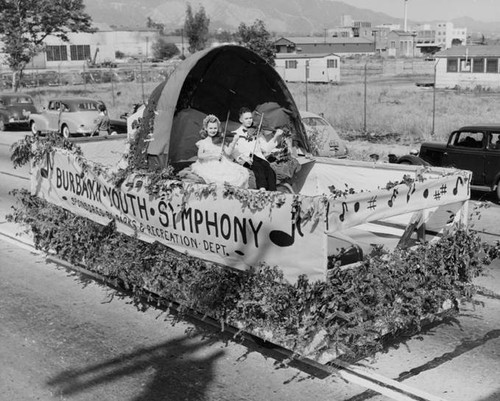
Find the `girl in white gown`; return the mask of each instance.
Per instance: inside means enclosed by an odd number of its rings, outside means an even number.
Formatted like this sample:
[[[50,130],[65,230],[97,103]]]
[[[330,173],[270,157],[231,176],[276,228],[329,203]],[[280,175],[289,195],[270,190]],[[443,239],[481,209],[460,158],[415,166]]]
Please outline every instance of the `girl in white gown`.
[[[218,118],[214,115],[208,115],[203,121],[203,128],[200,133],[203,139],[197,142],[198,152],[197,154],[198,160],[191,165],[192,172],[203,178],[207,184],[213,183],[220,184],[228,183],[227,184],[244,188],[248,188],[248,184],[249,174],[248,169],[234,162],[230,157],[240,136],[235,136],[233,140],[229,145],[223,144],[223,138],[220,129],[221,124]]]

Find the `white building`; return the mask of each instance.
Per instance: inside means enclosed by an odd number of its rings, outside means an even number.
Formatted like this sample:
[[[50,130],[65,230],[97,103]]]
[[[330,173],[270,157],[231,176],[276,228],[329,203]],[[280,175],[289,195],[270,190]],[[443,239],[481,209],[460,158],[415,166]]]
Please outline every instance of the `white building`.
[[[462,45],[466,45],[467,37],[467,28],[454,28],[453,22],[443,22],[437,24],[435,29],[436,33],[435,43],[445,49],[451,48],[454,40],[460,41]]]
[[[472,89],[477,88],[500,89],[500,46],[482,46],[455,46],[435,54],[437,60],[436,73],[436,88],[454,88],[456,87]]]
[[[91,62],[101,63],[115,61],[116,52],[121,52],[126,56],[147,58],[152,56],[152,45],[158,34],[157,30],[148,29],[140,30],[115,30],[103,28],[94,33],[85,33],[81,32],[68,34],[69,41],[65,42],[54,36],[48,36],[44,41],[45,47],[45,51],[35,56],[32,61],[28,64],[27,69],[42,69],[61,70],[73,68],[81,68]],[[0,49],[3,47],[0,42]]]
[[[340,82],[340,56],[332,53],[326,54],[325,53],[311,54],[299,53],[301,54],[287,53],[277,53],[275,61],[276,64],[275,69],[286,82],[315,82],[321,83]]]

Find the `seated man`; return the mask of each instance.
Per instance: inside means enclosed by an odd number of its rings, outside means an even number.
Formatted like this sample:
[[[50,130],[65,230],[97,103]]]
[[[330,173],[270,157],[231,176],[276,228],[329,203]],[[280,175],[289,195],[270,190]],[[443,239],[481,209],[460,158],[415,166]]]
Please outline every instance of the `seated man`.
[[[259,130],[252,127],[253,123],[253,115],[249,108],[244,107],[239,110],[239,120],[241,124],[239,128],[234,131],[234,136],[233,141],[237,141],[236,142],[231,155],[238,163],[251,170],[254,174],[257,189],[263,188],[267,190],[276,191],[276,174],[263,154],[260,146],[260,142],[256,139],[259,135]]]

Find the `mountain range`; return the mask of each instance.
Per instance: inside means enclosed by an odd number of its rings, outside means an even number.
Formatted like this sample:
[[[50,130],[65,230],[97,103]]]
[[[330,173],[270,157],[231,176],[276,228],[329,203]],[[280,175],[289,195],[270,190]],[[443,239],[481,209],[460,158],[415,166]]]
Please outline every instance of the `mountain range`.
[[[202,4],[210,21],[210,30],[222,29],[233,31],[243,22],[250,26],[257,18],[263,20],[268,30],[276,34],[301,35],[322,35],[325,29],[332,28],[340,25],[342,15],[350,15],[354,20],[363,21],[370,21],[373,25],[384,24],[403,24],[402,18],[395,18],[383,13],[351,6],[341,1],[327,0],[254,0],[250,2],[246,0],[203,0]],[[155,22],[164,24],[167,32],[183,26],[187,2],[183,0],[116,0],[112,1],[104,0],[85,0],[86,10],[92,17],[95,23],[100,23],[119,28],[145,28],[148,17]],[[468,17],[452,20],[456,27],[466,27],[469,33],[477,32],[484,33],[499,32],[500,23],[486,23],[474,20]],[[432,13],[429,21],[408,21],[409,26],[424,22],[432,23]],[[200,3],[190,2],[194,12],[199,9]]]

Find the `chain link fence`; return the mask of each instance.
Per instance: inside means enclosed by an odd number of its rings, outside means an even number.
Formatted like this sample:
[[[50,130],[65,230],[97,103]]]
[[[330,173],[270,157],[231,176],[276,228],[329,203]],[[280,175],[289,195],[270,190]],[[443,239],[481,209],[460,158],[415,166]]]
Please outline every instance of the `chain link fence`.
[[[51,70],[27,70],[23,72],[19,87],[22,88],[35,88],[48,87],[71,86],[79,85],[83,86],[107,83],[136,82],[136,83],[161,82],[171,74],[175,68],[175,64],[163,65],[138,65],[111,68],[98,68],[68,69],[55,71]],[[7,71],[0,74],[0,90],[8,90],[13,88],[17,79],[17,75],[11,71]]]

